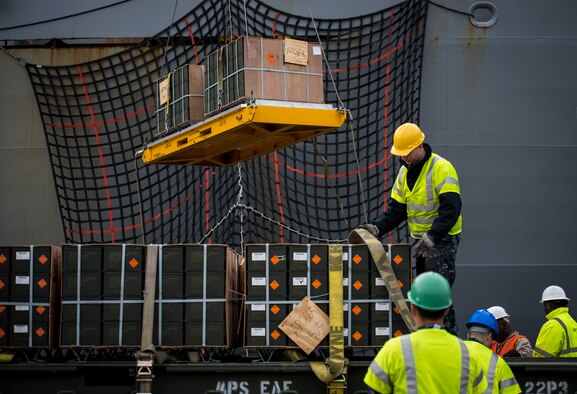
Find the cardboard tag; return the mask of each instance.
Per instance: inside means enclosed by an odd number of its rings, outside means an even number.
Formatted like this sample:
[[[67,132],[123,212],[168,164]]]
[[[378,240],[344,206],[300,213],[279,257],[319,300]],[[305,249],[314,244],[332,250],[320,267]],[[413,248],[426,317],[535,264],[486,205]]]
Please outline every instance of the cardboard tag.
[[[162,105],[166,103],[169,99],[169,92],[170,78],[166,78],[166,79],[159,83],[159,105]]]
[[[285,63],[288,63],[306,66],[308,61],[308,43],[304,41],[289,39],[285,39],[284,54],[284,59]]]
[[[278,327],[302,349],[306,354],[310,354],[314,349],[330,332],[329,318],[315,303],[311,301],[309,297],[305,297],[279,325]]]

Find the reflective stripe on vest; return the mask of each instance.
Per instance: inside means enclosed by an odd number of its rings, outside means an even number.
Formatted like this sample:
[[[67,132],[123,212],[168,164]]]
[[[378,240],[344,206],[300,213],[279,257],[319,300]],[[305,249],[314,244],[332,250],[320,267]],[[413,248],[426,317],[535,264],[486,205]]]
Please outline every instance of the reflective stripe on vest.
[[[497,365],[499,358],[499,357],[496,353],[492,353],[491,356],[487,372],[487,381],[488,385],[486,390],[485,393],[492,393],[493,389],[493,383]]]
[[[416,371],[415,366],[415,361],[412,347],[410,338],[409,334],[401,337],[401,346],[404,359],[405,367],[407,390],[407,394],[416,393],[418,392]]]
[[[439,194],[442,188],[445,184],[452,184],[459,185],[459,184],[458,180],[452,177],[447,177],[443,182],[438,185],[437,184],[436,191]]]
[[[412,236],[420,237],[425,232],[422,228],[423,226],[431,228],[430,227],[438,215],[439,202],[435,201],[433,185],[433,169],[435,165],[440,159],[438,155],[432,155],[425,177],[425,190],[426,204],[410,203],[407,204],[407,220]],[[416,217],[415,213],[420,212],[420,216]]]
[[[409,394],[418,392],[418,388],[416,372],[416,366],[410,335],[406,335],[401,337],[400,341],[405,364],[405,368],[407,391]],[[466,345],[463,341],[459,341],[461,349],[461,368],[460,393],[466,394],[468,391],[470,368],[470,356],[469,351]],[[483,373],[482,370],[473,383],[473,387],[475,387],[483,380]]]
[[[565,332],[566,342],[566,349],[561,350],[559,354],[560,356],[566,354],[570,353],[577,352],[577,348],[572,348],[571,346],[569,333],[566,325],[560,318],[556,317],[553,319],[560,323]]]
[[[369,367],[372,373],[380,380],[385,384],[390,386],[390,378],[389,376],[382,368],[377,362],[373,361]]]
[[[545,357],[556,357],[556,356],[541,349],[537,347],[536,346],[533,350],[537,353]]]
[[[407,169],[405,168],[407,167],[402,166],[399,171],[396,181],[395,181],[393,186],[392,191],[396,192],[400,197],[402,199],[404,199],[404,195],[402,190],[397,186],[398,181],[403,179],[404,174]]]
[[[423,211],[430,211],[438,209],[439,204],[434,202],[433,185],[433,168],[436,162],[440,160],[438,156],[434,155],[432,159],[426,174],[425,180],[425,184],[426,204],[408,204],[407,207],[408,210]],[[439,187],[443,187],[441,183]]]
[[[459,341],[461,349],[461,373],[460,392],[464,394],[468,393],[468,387],[469,375],[470,371],[469,368],[470,362],[470,358],[469,351],[466,345],[463,341]],[[480,377],[482,380],[482,372]]]
[[[498,389],[501,390],[514,385],[518,384],[515,377],[513,377],[508,379],[499,382]]]

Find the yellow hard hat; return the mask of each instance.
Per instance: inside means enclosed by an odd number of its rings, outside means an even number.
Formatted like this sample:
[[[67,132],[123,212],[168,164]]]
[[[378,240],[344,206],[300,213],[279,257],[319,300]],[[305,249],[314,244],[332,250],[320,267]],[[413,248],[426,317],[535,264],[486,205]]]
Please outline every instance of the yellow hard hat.
[[[396,129],[393,139],[393,146],[391,149],[391,154],[398,156],[406,156],[414,149],[420,145],[425,139],[425,135],[417,125],[412,123],[404,123]]]

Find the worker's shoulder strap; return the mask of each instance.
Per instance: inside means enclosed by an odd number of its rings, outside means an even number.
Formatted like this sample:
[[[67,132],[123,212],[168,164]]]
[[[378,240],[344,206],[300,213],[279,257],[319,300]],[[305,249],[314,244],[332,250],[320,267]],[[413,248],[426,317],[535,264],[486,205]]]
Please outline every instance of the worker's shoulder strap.
[[[368,247],[375,264],[386,287],[390,297],[398,309],[401,317],[411,332],[416,330],[415,324],[411,313],[400,289],[395,275],[382,243],[367,231],[363,229],[355,229],[350,234],[348,239],[351,244],[360,244],[365,243]]]
[[[558,317],[556,317],[552,320],[556,320],[562,327],[565,333],[566,341],[566,348],[560,351],[559,355],[563,355],[564,354],[577,352],[577,348],[573,348],[571,347],[569,331],[564,321]]]
[[[569,346],[569,335],[567,327],[565,323],[558,317],[556,317],[552,319],[556,321],[557,321],[561,326],[563,329],[564,330],[567,342],[567,346]]]

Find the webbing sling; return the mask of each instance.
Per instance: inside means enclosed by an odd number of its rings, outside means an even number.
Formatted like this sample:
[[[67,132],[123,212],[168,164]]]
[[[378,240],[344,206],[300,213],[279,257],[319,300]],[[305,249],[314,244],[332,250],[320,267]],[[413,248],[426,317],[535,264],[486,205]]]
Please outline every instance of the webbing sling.
[[[155,347],[153,344],[153,333],[155,298],[156,276],[159,257],[159,245],[147,245],[146,263],[144,299],[142,315],[141,340],[141,346],[140,350],[137,354],[137,363],[136,378],[137,392],[143,394],[148,393],[152,393],[152,383],[154,376],[152,373],[153,362],[155,355]]]
[[[311,369],[320,380],[330,385],[333,381],[341,375],[344,367],[344,349],[343,326],[343,282],[342,245],[329,245],[329,319],[330,331],[329,346],[330,344],[328,365],[322,362],[310,362]]]
[[[390,297],[398,309],[403,320],[411,332],[416,330],[415,324],[411,313],[400,289],[395,275],[385,250],[381,242],[364,229],[355,229],[349,234],[348,241],[352,244],[360,244],[365,243],[368,247],[380,275],[384,282]]]

